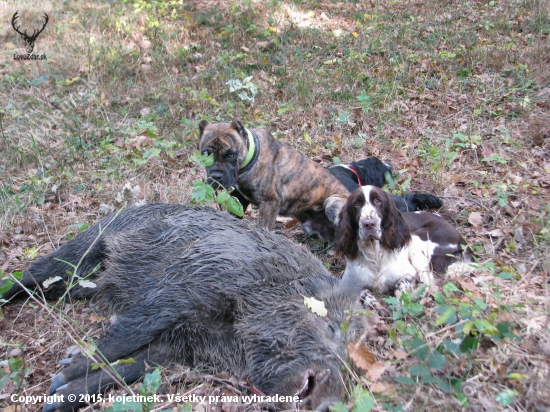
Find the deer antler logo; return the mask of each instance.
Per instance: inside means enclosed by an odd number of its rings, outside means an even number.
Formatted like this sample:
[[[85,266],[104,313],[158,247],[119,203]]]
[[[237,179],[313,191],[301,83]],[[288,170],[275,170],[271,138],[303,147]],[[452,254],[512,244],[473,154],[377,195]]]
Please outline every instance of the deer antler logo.
[[[44,29],[48,23],[49,19],[48,15],[44,12],[44,22],[42,28],[38,30],[34,29],[32,35],[28,35],[26,30],[23,32],[19,31],[20,24],[16,28],[16,21],[18,18],[18,11],[16,11],[12,19],[12,25],[15,31],[20,34],[25,43],[25,47],[28,54],[32,53],[37,39],[39,35]]]

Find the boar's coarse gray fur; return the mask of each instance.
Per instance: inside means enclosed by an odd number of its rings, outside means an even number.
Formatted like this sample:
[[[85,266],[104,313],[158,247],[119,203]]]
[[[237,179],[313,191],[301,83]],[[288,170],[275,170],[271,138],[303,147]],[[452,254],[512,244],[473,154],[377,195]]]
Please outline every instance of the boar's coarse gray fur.
[[[95,289],[78,286],[70,291],[72,297],[87,297],[117,316],[106,337],[98,343],[98,351],[110,362],[130,358],[136,361],[113,366],[128,384],[145,375],[147,366],[180,363],[193,367],[200,366],[213,372],[228,372],[245,378],[266,395],[299,396],[300,401],[275,404],[279,409],[328,410],[328,406],[341,398],[344,392],[344,381],[341,371],[342,362],[346,357],[346,346],[339,326],[346,318],[350,307],[357,306],[360,291],[344,290],[339,279],[330,275],[319,260],[306,249],[281,236],[260,228],[245,220],[238,220],[226,213],[206,208],[164,204],[152,204],[124,211],[108,225],[113,217],[108,217],[77,236],[53,253],[34,262],[24,275],[23,284],[31,288],[54,276],[66,278],[71,267],[57,259],[77,264],[86,250],[91,249],[81,262],[78,272],[82,277],[101,264],[101,268],[89,278],[98,284]],[[65,403],[45,404],[44,412],[75,410],[84,404],[77,401],[68,403],[67,394],[102,393],[116,384],[104,371],[91,369],[91,362],[81,354],[61,362],[69,365],[54,378],[49,392],[64,395]],[[317,315],[304,305],[304,295],[324,301],[328,312],[327,318]],[[64,290],[64,282],[58,281],[45,292],[47,296],[59,296]],[[347,333],[358,337],[361,321]],[[12,296],[22,289],[16,285],[4,297]]]

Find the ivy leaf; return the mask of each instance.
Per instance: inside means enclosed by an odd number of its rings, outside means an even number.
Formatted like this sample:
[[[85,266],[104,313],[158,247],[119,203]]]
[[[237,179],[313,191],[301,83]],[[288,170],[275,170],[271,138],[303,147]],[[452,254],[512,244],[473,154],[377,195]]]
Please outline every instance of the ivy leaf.
[[[421,339],[420,338],[416,338],[411,342],[411,347],[410,354],[420,360],[423,361],[426,359],[429,353],[429,349],[425,342]]]
[[[129,402],[117,402],[113,403],[110,407],[106,408],[106,412],[125,412],[129,411],[136,412],[142,412],[143,410],[143,405],[139,402],[131,401]]]
[[[472,298],[472,299],[477,306],[482,310],[485,310],[487,308],[487,304],[482,300],[478,298]]]
[[[442,380],[440,378],[432,376],[424,376],[426,377],[421,377],[421,381],[424,383],[435,383],[440,384],[438,383]]]
[[[460,351],[463,353],[475,350],[479,341],[475,338],[471,336],[466,336],[462,341],[460,345]]]
[[[417,382],[416,381],[412,379],[407,377],[399,376],[400,377],[395,377],[394,380],[398,382],[406,385],[413,386],[417,384]]]
[[[193,154],[188,158],[191,162],[196,164],[201,167],[205,168],[211,166],[214,161],[214,157],[212,152],[210,155],[204,154],[202,154],[197,150],[193,152]]]
[[[7,374],[1,378],[0,379],[0,391],[2,391],[10,379],[10,375],[8,374]],[[347,412],[347,409],[345,409],[345,412]]]
[[[443,289],[447,297],[448,297],[454,292],[459,292],[459,289],[452,283],[448,283],[444,285]]]
[[[456,355],[456,356],[460,356],[461,352],[460,351],[460,345],[457,343],[450,340],[444,340],[443,344],[445,349],[448,353],[452,353]]]
[[[456,312],[456,308],[454,307],[449,307],[436,319],[435,324],[435,326],[439,326],[443,324],[452,324],[456,322],[457,321]]]
[[[227,200],[227,207],[228,211],[239,217],[243,217],[244,215],[244,210],[242,205],[238,199],[232,196],[230,196]]]
[[[162,383],[161,373],[159,369],[155,369],[154,371],[145,375],[143,382],[138,388],[139,392],[144,396],[151,395],[155,394],[160,387]]]
[[[354,412],[369,412],[374,408],[375,404],[374,398],[364,389],[359,385],[354,389],[354,394],[355,404],[352,410]]]
[[[442,370],[446,362],[445,356],[436,351],[434,351],[434,352],[429,358],[428,365],[431,369]]]
[[[206,168],[212,165],[214,161],[214,157],[213,153],[209,155],[204,159],[203,163],[202,163],[204,168]]]
[[[505,272],[501,272],[496,276],[504,280],[508,280],[513,279],[513,275],[511,273]]]
[[[445,299],[444,295],[439,292],[435,292],[434,294],[434,298],[435,302],[439,305],[445,305],[446,302]]]
[[[14,283],[11,279],[5,279],[3,283],[0,286],[0,299],[4,293],[10,290]]]
[[[431,373],[428,367],[424,365],[419,364],[411,366],[409,372],[412,376],[416,376],[425,377],[431,376]]]
[[[348,409],[346,405],[341,402],[336,403],[336,404],[329,406],[329,411],[332,412],[348,412]]]
[[[193,190],[191,198],[191,203],[196,204],[200,204],[202,205],[213,200],[215,193],[214,189],[209,185],[204,182],[200,181],[193,183]]]
[[[219,193],[216,198],[216,202],[219,204],[221,204],[227,201],[229,197],[229,193],[226,191],[222,191],[224,192]]]

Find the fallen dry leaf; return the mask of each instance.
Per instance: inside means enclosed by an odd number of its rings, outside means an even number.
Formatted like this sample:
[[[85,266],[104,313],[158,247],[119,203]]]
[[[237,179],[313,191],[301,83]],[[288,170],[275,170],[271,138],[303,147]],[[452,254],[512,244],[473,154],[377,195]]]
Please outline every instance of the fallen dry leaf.
[[[487,235],[491,237],[496,237],[494,238],[502,237],[505,235],[502,229],[496,229],[486,232],[486,236]]]
[[[472,212],[469,214],[468,221],[473,227],[477,228],[481,227],[483,221],[483,217],[481,213],[479,212]]]
[[[139,42],[139,47],[142,49],[147,49],[151,47],[151,42],[145,37],[143,37]]]
[[[399,157],[406,158],[407,156],[407,151],[405,150],[392,150],[390,153],[395,157]]]
[[[136,148],[149,147],[153,145],[153,139],[147,136],[138,136],[130,140],[128,146],[132,148]]]
[[[23,252],[21,248],[19,247],[15,247],[8,252],[8,259],[13,259],[21,257],[23,254]]]
[[[381,393],[390,391],[392,388],[392,386],[386,383],[382,382],[376,382],[369,386],[371,387],[370,388],[371,392],[376,393]]]
[[[366,373],[367,379],[372,382],[376,382],[384,373],[386,369],[386,367],[385,363],[376,361],[378,362],[376,362],[370,366]]]
[[[369,381],[374,382],[378,380],[382,376],[386,369],[386,365],[382,362],[376,361],[374,354],[363,344],[359,342],[353,342],[348,345],[348,351],[350,356],[358,367],[366,371],[366,376]]]
[[[458,282],[465,290],[473,293],[478,291],[472,280],[468,278],[461,278],[457,279]]]
[[[102,316],[98,315],[95,313],[91,313],[90,318],[91,322],[96,323],[102,322],[106,320],[106,318]]]
[[[351,358],[352,358],[356,365],[360,367],[361,369],[368,370],[370,366],[377,362],[373,354],[364,344],[356,342],[348,343],[348,351]]]

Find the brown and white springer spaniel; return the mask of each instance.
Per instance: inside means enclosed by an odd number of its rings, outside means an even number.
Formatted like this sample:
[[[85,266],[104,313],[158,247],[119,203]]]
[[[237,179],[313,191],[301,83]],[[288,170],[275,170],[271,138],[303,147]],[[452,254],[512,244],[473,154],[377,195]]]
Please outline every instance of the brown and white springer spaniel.
[[[472,253],[466,242],[453,226],[440,216],[429,212],[399,212],[391,196],[378,187],[372,186],[364,186],[354,190],[340,212],[335,244],[336,255],[346,257],[347,265],[342,279],[361,288],[383,293],[396,290],[397,296],[403,291],[411,288],[416,280],[429,285],[434,283],[434,272],[442,274],[448,271],[463,272],[458,266],[464,267],[464,260],[472,261]],[[457,267],[450,268],[451,264]],[[368,295],[369,300],[374,299]]]

